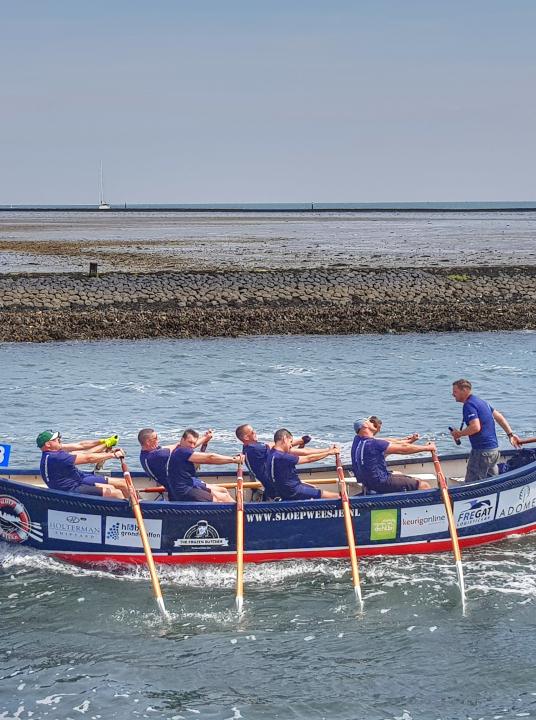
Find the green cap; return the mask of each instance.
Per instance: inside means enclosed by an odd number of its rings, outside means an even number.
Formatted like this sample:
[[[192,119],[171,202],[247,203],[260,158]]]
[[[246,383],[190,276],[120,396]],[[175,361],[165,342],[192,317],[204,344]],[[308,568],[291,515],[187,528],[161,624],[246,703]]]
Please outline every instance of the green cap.
[[[36,443],[39,448],[42,448],[48,441],[57,439],[61,437],[61,433],[48,430],[42,432],[38,435],[36,439]]]

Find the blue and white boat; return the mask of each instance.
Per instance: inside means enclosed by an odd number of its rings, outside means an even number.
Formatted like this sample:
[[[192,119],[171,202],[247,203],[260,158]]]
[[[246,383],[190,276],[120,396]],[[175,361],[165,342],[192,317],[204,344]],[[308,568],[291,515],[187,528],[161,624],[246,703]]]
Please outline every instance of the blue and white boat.
[[[0,473],[0,539],[5,542],[26,545],[71,563],[89,565],[143,564],[145,558],[132,510],[128,502],[53,491],[44,486],[37,470],[5,470]],[[445,552],[452,549],[445,509],[437,486],[425,491],[384,495],[363,495],[359,484],[346,469],[358,554],[362,556]],[[449,455],[442,458],[443,471],[447,477],[461,548],[501,541],[510,536],[536,531],[536,462],[478,483],[466,484],[460,481],[465,473],[467,455]],[[340,500],[288,501],[267,503],[253,502],[248,488],[245,506],[245,562],[258,562],[305,558],[341,558],[349,556]],[[142,498],[141,507],[155,562],[164,564],[229,563],[236,562],[236,505],[169,502],[155,492],[143,492],[153,482],[142,473],[131,473]],[[390,462],[391,468],[431,481],[434,477],[432,462],[417,457],[400,462]],[[317,466],[300,473],[305,482],[321,483],[326,488],[337,489],[335,468]],[[201,476],[208,483],[233,483],[233,473],[206,473]],[[516,451],[505,451],[504,460]]]

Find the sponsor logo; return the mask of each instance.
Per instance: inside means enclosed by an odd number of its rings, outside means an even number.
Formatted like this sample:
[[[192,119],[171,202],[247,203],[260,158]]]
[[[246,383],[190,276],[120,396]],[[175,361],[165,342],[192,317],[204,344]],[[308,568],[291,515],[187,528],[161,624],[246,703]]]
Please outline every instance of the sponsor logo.
[[[177,539],[174,544],[175,547],[193,547],[198,548],[219,546],[223,547],[227,547],[229,543],[228,539],[220,537],[217,530],[205,520],[201,520],[187,530],[182,539]]]
[[[433,505],[413,508],[405,508],[401,510],[401,524],[400,537],[410,537],[445,532],[448,528],[448,523],[445,509],[443,505]]]
[[[110,545],[143,548],[136,521],[130,518],[106,516],[105,544]],[[145,519],[144,523],[151,549],[159,549],[161,544],[162,520]]]
[[[496,518],[499,519],[517,514],[536,508],[536,482],[533,482],[528,485],[501,492],[499,496]]]
[[[458,528],[468,527],[490,521],[494,519],[497,502],[497,494],[484,496],[479,498],[463,501],[454,502],[454,515],[456,519],[456,524]]]
[[[60,511],[48,510],[48,535],[50,539],[54,539],[97,544],[101,544],[102,519],[100,515],[76,515]]]
[[[0,496],[0,538],[8,542],[19,543],[31,539],[37,542],[43,542],[43,535],[41,527],[39,523],[32,523],[29,515],[24,505],[18,500],[10,496]]]
[[[371,525],[370,540],[378,540],[395,539],[397,532],[397,525],[398,513],[397,509],[387,509],[383,510],[371,510]]]

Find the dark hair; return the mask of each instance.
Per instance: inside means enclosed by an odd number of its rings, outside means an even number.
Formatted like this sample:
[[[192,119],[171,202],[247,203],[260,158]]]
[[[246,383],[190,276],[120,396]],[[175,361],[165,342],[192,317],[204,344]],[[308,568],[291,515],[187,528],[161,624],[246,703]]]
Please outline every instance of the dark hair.
[[[241,425],[236,428],[235,433],[237,438],[241,441],[243,441],[243,439],[246,433],[246,428],[247,428],[251,426],[247,423]]]
[[[382,424],[382,420],[378,417],[373,415],[368,418],[369,421],[374,425],[376,429],[380,428]]]
[[[154,429],[150,428],[145,428],[140,430],[137,437],[138,441],[142,446],[146,443],[149,438],[155,431]]]
[[[460,379],[453,382],[453,386],[455,386],[460,389],[465,390],[470,390],[472,389],[472,385],[470,381],[466,379]]]
[[[293,437],[291,432],[285,428],[281,428],[276,431],[274,435],[274,442],[276,443]]]
[[[186,436],[191,436],[195,438],[195,439],[199,438],[199,434],[196,430],[191,428],[188,428],[183,432],[182,439],[186,439],[188,437]]]

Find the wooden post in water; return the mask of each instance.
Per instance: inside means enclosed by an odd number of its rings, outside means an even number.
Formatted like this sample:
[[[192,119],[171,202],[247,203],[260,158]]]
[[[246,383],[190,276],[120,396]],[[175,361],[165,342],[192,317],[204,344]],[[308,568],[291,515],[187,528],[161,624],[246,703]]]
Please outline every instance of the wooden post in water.
[[[98,264],[95,262],[90,262],[89,271],[89,277],[98,277]]]

